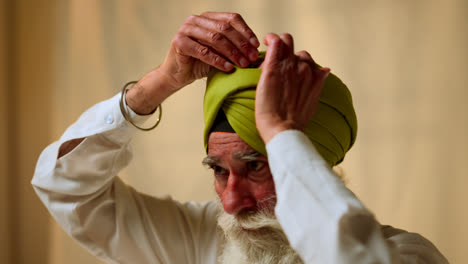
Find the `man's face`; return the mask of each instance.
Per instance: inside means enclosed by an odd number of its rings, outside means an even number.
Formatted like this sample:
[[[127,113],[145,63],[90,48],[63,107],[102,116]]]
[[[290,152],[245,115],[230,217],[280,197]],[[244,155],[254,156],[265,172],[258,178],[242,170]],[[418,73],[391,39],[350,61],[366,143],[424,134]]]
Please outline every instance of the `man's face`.
[[[274,214],[274,208],[276,201],[274,182],[269,168],[267,158],[257,152],[249,146],[235,133],[219,132],[212,132],[209,138],[208,145],[208,156],[204,159],[203,163],[213,168],[215,179],[215,188],[219,198],[218,206],[221,211],[218,217],[218,226],[223,230],[226,240],[226,244],[220,257],[220,262],[225,264],[238,263],[254,264],[277,263],[303,263],[299,256],[290,246],[286,236]]]
[[[249,213],[256,212],[260,209],[266,209],[272,213],[276,202],[274,182],[269,168],[267,158],[256,151],[245,143],[236,133],[222,132],[214,132],[210,134],[208,145],[208,156],[204,159],[203,163],[211,167],[213,170],[215,178],[215,189],[222,203],[224,210],[229,214],[236,215],[240,213]]]

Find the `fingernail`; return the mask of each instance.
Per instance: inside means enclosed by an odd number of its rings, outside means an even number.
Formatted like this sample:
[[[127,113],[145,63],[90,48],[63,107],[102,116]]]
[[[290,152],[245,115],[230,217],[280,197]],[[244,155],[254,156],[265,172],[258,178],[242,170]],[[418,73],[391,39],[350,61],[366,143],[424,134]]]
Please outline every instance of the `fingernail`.
[[[245,58],[241,58],[239,62],[242,67],[246,67],[250,64],[249,63]]]
[[[258,47],[259,47],[260,44],[257,38],[256,37],[252,37],[251,39],[250,37],[250,42],[253,46]]]
[[[224,68],[228,71],[232,70],[234,66],[230,63],[229,62],[225,62],[224,64]]]
[[[258,56],[258,52],[256,51],[252,51],[249,53],[249,57],[250,61],[255,62],[257,60]]]

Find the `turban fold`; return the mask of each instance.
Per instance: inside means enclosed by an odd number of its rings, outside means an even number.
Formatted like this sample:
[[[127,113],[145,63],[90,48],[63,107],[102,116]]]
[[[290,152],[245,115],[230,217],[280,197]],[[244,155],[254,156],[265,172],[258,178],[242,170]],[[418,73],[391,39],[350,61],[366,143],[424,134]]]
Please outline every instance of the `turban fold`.
[[[208,151],[208,140],[211,129],[219,111],[222,110],[226,116],[229,123],[237,134],[251,147],[262,154],[267,155],[265,145],[256,128],[255,117],[255,89],[260,78],[261,69],[255,67],[264,59],[265,53],[261,52],[258,61],[250,68],[242,68],[236,67],[234,72],[228,73],[217,70],[212,70],[208,77],[204,101],[204,140],[205,150]],[[305,133],[325,160],[331,166],[338,164],[343,160],[346,153],[355,142],[357,130],[357,121],[350,92],[344,83],[336,76],[330,73],[325,81],[319,102],[319,106],[315,115],[305,128]]]

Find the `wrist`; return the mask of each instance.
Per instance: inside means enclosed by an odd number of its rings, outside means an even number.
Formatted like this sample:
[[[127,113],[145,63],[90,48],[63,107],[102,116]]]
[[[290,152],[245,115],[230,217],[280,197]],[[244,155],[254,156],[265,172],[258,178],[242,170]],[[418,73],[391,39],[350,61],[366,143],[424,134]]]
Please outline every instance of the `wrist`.
[[[162,74],[158,67],[156,69],[147,74],[131,88],[128,91],[125,98],[127,106],[131,108],[134,112],[140,115],[146,115],[151,113],[168,97],[175,92],[176,89],[168,82],[166,76]]]
[[[289,130],[296,130],[303,131],[303,129],[293,122],[289,121],[282,121],[284,122],[273,124],[266,124],[258,127],[258,129],[259,133],[265,144],[265,145],[269,143],[275,136],[284,131]]]

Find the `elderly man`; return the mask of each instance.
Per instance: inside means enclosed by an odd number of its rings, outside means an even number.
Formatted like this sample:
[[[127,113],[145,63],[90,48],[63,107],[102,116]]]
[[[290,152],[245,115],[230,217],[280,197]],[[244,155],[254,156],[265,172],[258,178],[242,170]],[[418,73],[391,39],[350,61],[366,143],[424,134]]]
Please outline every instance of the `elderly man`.
[[[334,173],[331,167],[339,163],[353,143],[356,135],[356,122],[350,95],[345,85],[326,68],[319,67],[305,50],[294,54],[293,38],[288,34],[268,34],[264,39],[266,53],[258,53],[259,41],[239,14],[209,12],[189,17],[174,38],[164,63],[149,73],[130,89],[89,109],[65,133],[59,141],[52,144],[41,154],[32,183],[38,195],[66,232],[92,253],[110,263],[448,263],[431,243],[419,235],[380,225],[374,217]],[[218,201],[203,203],[179,203],[168,198],[156,198],[139,193],[122,182],[116,175],[130,160],[129,141],[143,121],[154,112],[166,98],[195,80],[208,76],[205,98],[205,144],[208,155],[202,162],[213,169]]]

